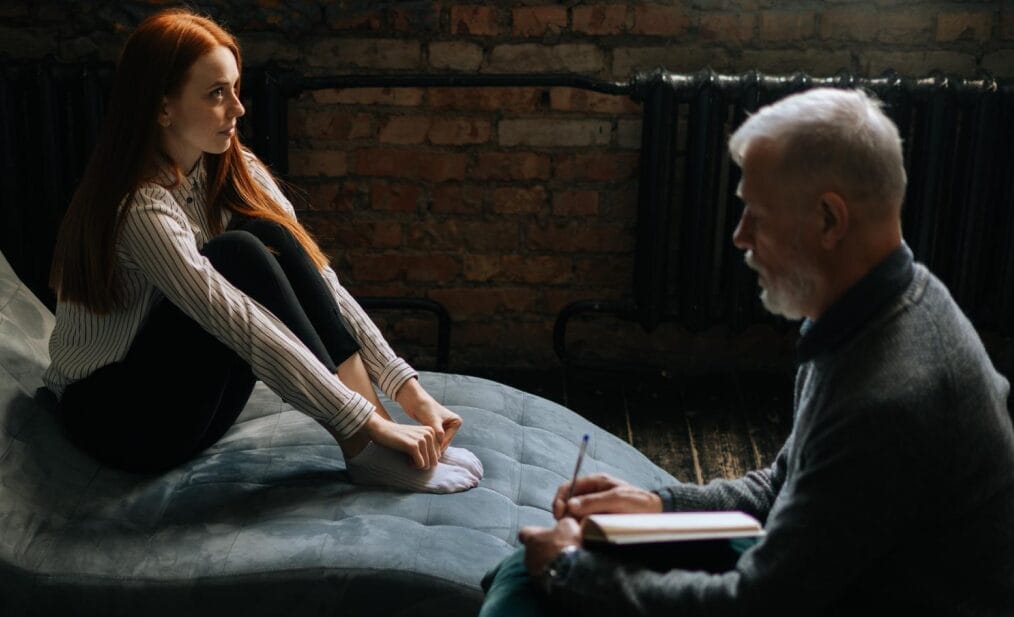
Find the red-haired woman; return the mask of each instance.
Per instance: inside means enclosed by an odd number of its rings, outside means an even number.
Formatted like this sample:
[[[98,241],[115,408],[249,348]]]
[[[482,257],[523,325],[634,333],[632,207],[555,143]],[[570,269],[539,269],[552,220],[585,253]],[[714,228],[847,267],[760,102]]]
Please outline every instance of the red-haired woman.
[[[462,420],[423,391],[411,366],[394,354],[374,324],[342,286],[321,251],[294,216],[293,209],[266,168],[237,140],[236,121],[245,112],[239,98],[241,59],[236,40],[213,21],[180,9],[148,17],[130,37],[120,57],[104,129],[60,229],[50,282],[59,295],[46,384],[60,399],[59,411],[72,439],[102,462],[128,470],[159,471],[180,464],[216,442],[235,421],[258,378],[296,408],[318,420],[340,443],[352,481],[421,491],[450,492],[473,488],[482,476],[482,464],[468,451],[448,446]],[[372,379],[420,425],[393,423],[373,390]]]

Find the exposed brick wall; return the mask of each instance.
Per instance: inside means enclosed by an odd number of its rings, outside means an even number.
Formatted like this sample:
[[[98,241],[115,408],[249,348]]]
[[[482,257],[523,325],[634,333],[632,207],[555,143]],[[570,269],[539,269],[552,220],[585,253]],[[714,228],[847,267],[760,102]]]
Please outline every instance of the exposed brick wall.
[[[486,89],[422,88],[308,92],[290,105],[290,169],[303,219],[316,233],[350,288],[358,294],[425,296],[445,303],[453,319],[452,368],[552,363],[551,330],[555,314],[571,300],[622,297],[630,293],[641,107],[627,99],[560,87]],[[309,73],[395,72],[574,72],[605,79],[625,80],[635,71],[659,66],[691,72],[709,66],[721,72],[802,70],[818,76],[844,70],[871,76],[890,68],[907,75],[924,75],[934,68],[965,77],[984,69],[1006,79],[1014,78],[1014,6],[1009,2],[870,0],[827,1],[699,0],[692,2],[581,2],[325,1],[221,1],[193,3],[228,25],[241,38],[248,65],[270,62]],[[161,0],[126,2],[8,2],[0,3],[0,56],[8,59],[53,56],[61,60],[113,60],[127,33],[141,18],[164,4]],[[677,328],[663,328],[665,336],[646,337],[632,325],[605,321],[610,325],[575,324],[575,340],[605,337],[600,350],[652,347],[659,355],[681,336]],[[425,316],[378,314],[395,345],[425,363],[434,331]],[[682,339],[680,350],[689,362],[716,349],[706,338]],[[764,351],[747,341],[723,348],[756,357]]]

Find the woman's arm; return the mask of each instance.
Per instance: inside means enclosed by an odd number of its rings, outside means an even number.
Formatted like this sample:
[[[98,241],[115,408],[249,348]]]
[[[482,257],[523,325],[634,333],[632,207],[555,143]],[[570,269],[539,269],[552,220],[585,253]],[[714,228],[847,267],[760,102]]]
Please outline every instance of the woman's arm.
[[[254,374],[289,403],[326,425],[333,434],[340,438],[350,437],[364,427],[375,407],[363,397],[340,382],[279,319],[224,278],[198,250],[185,215],[167,191],[159,187],[143,187],[136,195],[134,205],[124,217],[118,248],[167,299],[250,364]]]

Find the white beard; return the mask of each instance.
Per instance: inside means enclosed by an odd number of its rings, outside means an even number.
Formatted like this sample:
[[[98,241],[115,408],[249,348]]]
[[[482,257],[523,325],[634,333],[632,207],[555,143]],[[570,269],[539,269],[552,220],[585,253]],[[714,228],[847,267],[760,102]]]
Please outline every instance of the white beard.
[[[805,267],[800,266],[781,277],[777,283],[767,280],[767,286],[762,285],[760,278],[758,282],[761,287],[760,299],[765,309],[774,314],[782,316],[790,320],[798,320],[804,317],[804,308],[812,297],[815,289],[814,279],[805,272]],[[760,269],[753,260],[752,251],[747,251],[744,258],[748,267],[760,273]]]

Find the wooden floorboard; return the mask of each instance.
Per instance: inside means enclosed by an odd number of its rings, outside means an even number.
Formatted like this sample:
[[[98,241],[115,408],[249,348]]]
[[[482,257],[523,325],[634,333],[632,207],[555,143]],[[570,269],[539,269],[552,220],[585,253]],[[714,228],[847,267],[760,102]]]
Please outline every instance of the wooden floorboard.
[[[693,447],[682,407],[681,384],[670,377],[657,374],[629,375],[624,381],[624,392],[630,424],[631,444],[658,465],[682,482],[698,482],[699,468],[694,458]]]
[[[684,381],[683,396],[683,408],[689,424],[701,470],[701,478],[704,483],[716,478],[738,478],[755,467],[753,451],[746,422],[739,412],[738,396],[734,377],[730,372],[687,377]]]
[[[715,478],[736,478],[751,470],[770,465],[791,429],[792,377],[784,374],[722,372],[709,374],[669,376],[656,372],[628,372],[570,368],[544,371],[524,370],[493,370],[472,372],[477,375],[498,381],[564,405],[611,433],[631,444],[658,465],[682,481],[703,483]]]
[[[760,468],[770,466],[784,443],[791,429],[792,397],[792,379],[791,375],[750,373],[738,375],[739,408],[740,414],[746,421],[749,437],[754,450],[755,467]]]

